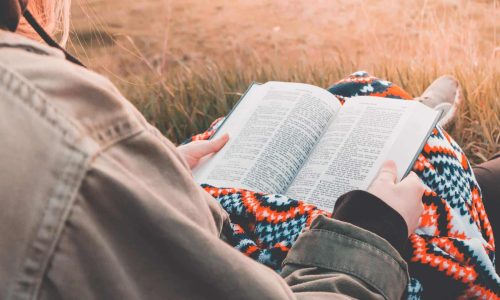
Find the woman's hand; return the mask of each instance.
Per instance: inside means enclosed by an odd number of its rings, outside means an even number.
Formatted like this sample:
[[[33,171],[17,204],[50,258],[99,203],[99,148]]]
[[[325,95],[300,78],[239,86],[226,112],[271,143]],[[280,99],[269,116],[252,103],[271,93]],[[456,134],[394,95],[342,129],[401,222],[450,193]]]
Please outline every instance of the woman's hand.
[[[207,155],[218,152],[226,144],[229,139],[229,134],[225,134],[219,138],[212,140],[206,140],[194,141],[184,145],[177,147],[178,150],[187,161],[192,170],[198,164],[201,159]]]
[[[409,231],[408,234],[412,234],[418,226],[419,219],[423,211],[422,196],[424,192],[425,188],[418,176],[413,172],[412,172],[400,182],[396,184],[397,174],[397,170],[394,161],[387,161],[383,163],[378,175],[373,182],[368,190],[371,193],[379,198],[394,209],[402,216],[406,223]]]

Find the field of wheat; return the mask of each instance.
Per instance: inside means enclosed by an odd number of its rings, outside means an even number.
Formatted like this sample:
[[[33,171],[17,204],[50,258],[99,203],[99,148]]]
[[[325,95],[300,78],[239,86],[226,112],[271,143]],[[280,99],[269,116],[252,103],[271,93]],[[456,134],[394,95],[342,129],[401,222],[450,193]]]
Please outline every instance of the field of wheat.
[[[326,87],[356,70],[365,70],[377,76],[394,82],[415,96],[419,96],[429,83],[441,74],[452,74],[461,81],[464,100],[461,104],[458,117],[449,129],[450,133],[460,144],[474,163],[479,163],[500,150],[500,4],[495,0],[436,0],[432,1],[366,0],[314,0],[310,1],[260,0],[120,0],[74,0],[72,32],[68,47],[93,69],[109,77],[138,108],[144,115],[173,141],[178,142],[206,128],[213,119],[226,113],[252,81],[264,82],[271,80],[304,82]]]

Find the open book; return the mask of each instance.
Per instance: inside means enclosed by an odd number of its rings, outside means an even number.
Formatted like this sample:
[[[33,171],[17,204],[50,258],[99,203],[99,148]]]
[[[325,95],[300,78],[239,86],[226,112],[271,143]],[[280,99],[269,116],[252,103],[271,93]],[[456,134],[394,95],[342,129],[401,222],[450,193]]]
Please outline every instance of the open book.
[[[384,160],[393,159],[398,167],[398,180],[406,176],[439,118],[440,113],[418,102],[365,96],[349,98],[343,106],[336,97],[322,88],[300,83],[268,82],[252,85],[220,126],[213,138],[228,132],[231,138],[222,150],[204,160],[194,171],[195,180],[199,183],[206,183],[217,187],[242,188],[258,192],[281,194],[316,205],[331,212],[338,197],[351,190],[368,188]]]

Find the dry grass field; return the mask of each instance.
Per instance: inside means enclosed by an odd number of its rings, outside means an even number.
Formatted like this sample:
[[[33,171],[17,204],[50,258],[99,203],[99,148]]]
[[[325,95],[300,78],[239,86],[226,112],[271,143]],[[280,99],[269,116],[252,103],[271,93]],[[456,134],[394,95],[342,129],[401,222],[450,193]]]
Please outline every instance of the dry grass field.
[[[453,74],[462,82],[464,96],[459,117],[449,131],[463,147],[473,162],[478,163],[500,149],[500,3],[495,0],[435,0],[431,1],[367,0],[313,0],[309,1],[261,0],[74,0],[72,32],[69,48],[76,53],[92,68],[111,78],[140,110],[173,141],[178,142],[206,127],[214,118],[227,112],[245,89],[253,81],[277,80],[305,82],[326,87],[355,70],[365,70],[399,84],[413,95],[419,95],[432,80],[442,74]]]

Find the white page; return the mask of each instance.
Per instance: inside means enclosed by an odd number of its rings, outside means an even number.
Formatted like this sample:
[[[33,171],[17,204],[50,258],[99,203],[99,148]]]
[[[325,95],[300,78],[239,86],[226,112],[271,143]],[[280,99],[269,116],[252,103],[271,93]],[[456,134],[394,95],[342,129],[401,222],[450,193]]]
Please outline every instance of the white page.
[[[340,108],[340,104],[334,96],[325,90],[311,85],[296,83],[268,82],[262,85],[254,85],[218,131],[214,138],[229,132],[230,139],[227,145],[218,153],[200,165],[194,172],[195,180],[199,183],[205,183],[220,187],[244,188],[259,192],[272,193],[283,193],[289,185],[304,162],[307,158],[335,113]]]
[[[391,159],[395,161],[398,168],[398,180],[402,178],[433,125],[438,113],[415,101],[406,101],[391,99],[381,99],[377,97],[355,97],[347,101],[331,124],[287,191],[286,195],[293,198],[302,199],[323,209],[332,211],[337,198],[346,192],[356,189],[366,190],[378,172],[380,166],[384,160]]]

